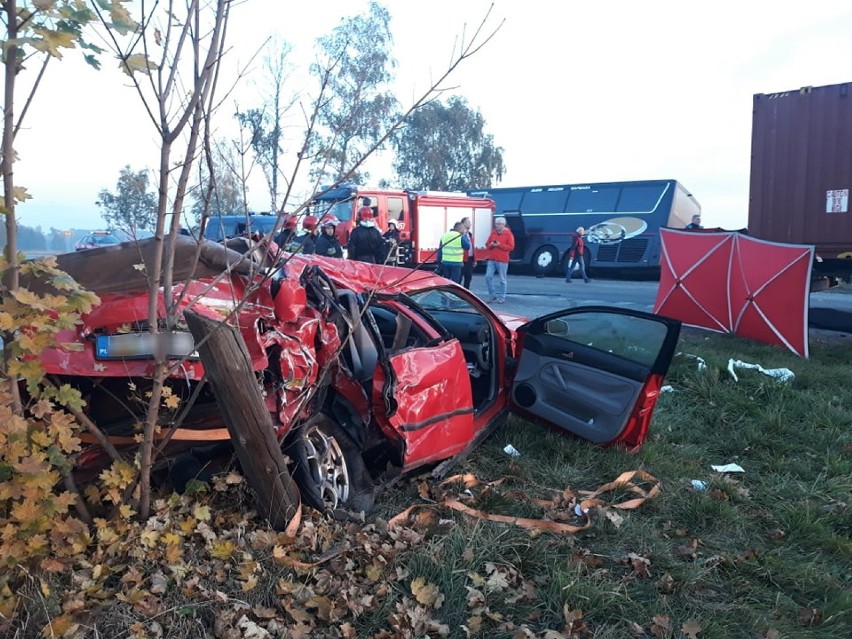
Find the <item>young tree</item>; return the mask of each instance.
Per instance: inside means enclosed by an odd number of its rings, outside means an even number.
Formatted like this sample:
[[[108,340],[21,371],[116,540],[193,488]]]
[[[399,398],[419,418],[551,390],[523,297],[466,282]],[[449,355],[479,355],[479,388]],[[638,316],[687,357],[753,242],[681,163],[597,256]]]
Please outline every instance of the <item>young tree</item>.
[[[273,41],[269,53],[264,60],[264,78],[260,86],[264,87],[262,107],[236,113],[241,126],[248,129],[250,146],[267,182],[270,198],[270,211],[278,211],[278,199],[281,194],[279,184],[282,179],[280,161],[283,151],[283,119],[286,113],[294,104],[295,99],[286,99],[284,93],[284,83],[288,74],[287,58],[292,48],[287,42]]]
[[[318,122],[324,128],[323,135],[310,147],[314,153],[312,164],[314,177],[321,181],[329,177],[336,182],[348,173],[356,183],[367,176],[350,170],[353,164],[378,142],[399,118],[399,109],[397,100],[387,87],[393,78],[392,70],[396,64],[391,55],[392,38],[390,28],[390,15],[387,9],[375,1],[371,1],[366,14],[346,18],[329,34],[316,40],[320,61],[312,66],[312,72],[323,81],[327,82],[324,100],[318,104]]]
[[[425,105],[414,112],[393,140],[396,154],[394,168],[400,184],[405,188],[459,191],[471,188],[486,188],[492,186],[493,181],[499,181],[505,172],[502,147],[495,146],[492,135],[485,132],[485,120],[481,113],[470,108],[464,98],[453,96],[445,104],[436,100]]]
[[[106,189],[101,190],[96,203],[102,210],[101,216],[108,226],[127,231],[134,236],[137,230],[153,230],[156,222],[157,204],[157,194],[149,191],[148,186],[149,179],[147,170],[141,170],[135,173],[129,166],[125,166],[120,172],[116,185],[116,192],[113,193]]]
[[[198,163],[198,182],[192,190],[193,203],[191,209],[193,221],[197,223],[204,217],[247,214],[245,183],[241,162],[234,144],[226,141],[218,141],[212,145],[211,163],[202,162]]]

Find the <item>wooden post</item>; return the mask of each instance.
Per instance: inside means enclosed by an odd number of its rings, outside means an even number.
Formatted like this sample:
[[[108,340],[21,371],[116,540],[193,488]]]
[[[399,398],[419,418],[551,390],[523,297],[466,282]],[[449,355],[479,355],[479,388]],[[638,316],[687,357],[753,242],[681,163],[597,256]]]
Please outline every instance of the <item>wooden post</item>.
[[[267,517],[274,530],[284,530],[291,519],[296,516],[300,501],[298,490],[289,473],[273,429],[272,420],[263,400],[247,349],[239,331],[227,323],[213,320],[191,311],[187,311],[183,313],[196,344],[202,344],[198,349],[200,358],[224,418],[244,473],[259,502],[259,512]]]

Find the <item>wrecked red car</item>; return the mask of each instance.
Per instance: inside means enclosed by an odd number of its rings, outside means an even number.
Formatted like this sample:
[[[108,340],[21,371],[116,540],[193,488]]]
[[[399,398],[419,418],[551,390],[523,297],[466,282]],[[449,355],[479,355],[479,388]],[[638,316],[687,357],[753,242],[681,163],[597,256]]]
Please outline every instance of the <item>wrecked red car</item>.
[[[319,508],[368,509],[372,503],[371,462],[392,462],[405,471],[467,454],[510,412],[598,444],[636,448],[645,441],[651,416],[678,339],[680,322],[651,314],[609,307],[576,307],[530,321],[499,316],[467,289],[430,273],[313,256],[278,254],[266,267],[220,245],[178,237],[172,304],[239,326],[283,450],[288,456],[305,502]],[[60,266],[102,299],[77,329],[60,336],[60,341],[83,343],[83,351],[50,350],[43,358],[49,374],[79,388],[87,402],[87,415],[119,446],[134,447],[146,404],[145,391],[154,370],[154,354],[158,348],[173,358],[168,393],[181,399],[162,411],[162,437],[194,394],[196,399],[165,447],[170,473],[179,480],[203,472],[207,458],[228,446],[229,436],[209,387],[198,388],[204,372],[184,323],[162,327],[156,342],[149,333],[147,283],[141,263],[149,264],[154,240],[59,256]],[[108,460],[92,441],[78,459],[77,468],[97,469]],[[159,313],[165,318],[165,301],[160,287]]]

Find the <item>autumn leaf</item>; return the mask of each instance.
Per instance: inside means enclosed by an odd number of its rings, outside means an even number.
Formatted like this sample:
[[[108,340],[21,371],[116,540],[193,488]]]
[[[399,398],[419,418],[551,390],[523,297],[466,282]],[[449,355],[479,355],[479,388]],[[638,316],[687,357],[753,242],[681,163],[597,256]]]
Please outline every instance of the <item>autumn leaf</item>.
[[[157,68],[157,64],[149,60],[146,55],[139,53],[128,55],[121,63],[120,67],[127,75],[132,76],[134,72],[140,72],[149,75],[151,70]]]
[[[64,614],[51,620],[46,624],[42,630],[42,635],[47,639],[57,639],[64,636],[73,634],[76,630],[77,626],[74,622],[72,616],[68,614]]]
[[[214,558],[221,559],[226,561],[230,559],[236,550],[236,546],[232,540],[221,540],[212,543],[210,553]]]
[[[682,624],[681,630],[688,639],[697,639],[698,636],[702,629],[698,621],[694,619],[690,619]]]
[[[76,34],[69,32],[48,29],[46,28],[36,28],[32,31],[40,37],[40,39],[34,39],[30,42],[35,49],[47,53],[52,56],[58,58],[62,58],[62,54],[58,48],[74,48],[75,44]]]
[[[425,577],[417,577],[411,583],[411,591],[415,598],[421,605],[432,606],[439,608],[443,598],[436,585],[426,582]]]
[[[650,629],[652,634],[660,639],[664,639],[671,636],[672,630],[670,617],[666,615],[657,615],[652,618],[653,622]]]

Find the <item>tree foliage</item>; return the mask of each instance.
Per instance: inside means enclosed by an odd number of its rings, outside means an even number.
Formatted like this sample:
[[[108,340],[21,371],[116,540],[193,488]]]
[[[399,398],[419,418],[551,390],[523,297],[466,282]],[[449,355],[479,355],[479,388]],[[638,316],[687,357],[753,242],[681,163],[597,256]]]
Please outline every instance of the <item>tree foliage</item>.
[[[404,127],[393,140],[396,153],[394,168],[400,184],[403,188],[458,191],[473,188],[489,188],[504,175],[503,148],[494,144],[493,136],[485,131],[485,119],[481,113],[470,108],[464,98],[453,96],[445,104],[440,101],[432,101],[417,110],[408,118]]]
[[[318,121],[325,131],[314,144],[313,175],[320,180],[330,177],[335,181],[349,176],[355,183],[368,177],[352,170],[356,164],[383,136],[399,117],[398,101],[388,89],[396,63],[391,55],[392,37],[390,27],[391,17],[387,9],[373,0],[367,13],[342,19],[339,25],[329,34],[319,38],[316,45],[321,61],[312,66],[312,72],[326,84],[325,97],[317,106]]]
[[[147,170],[142,170],[135,172],[129,166],[125,166],[120,172],[116,185],[115,194],[106,189],[101,190],[96,203],[102,210],[101,216],[109,227],[127,231],[134,235],[137,230],[152,230],[156,224],[157,204],[157,193],[148,190],[149,176]]]

